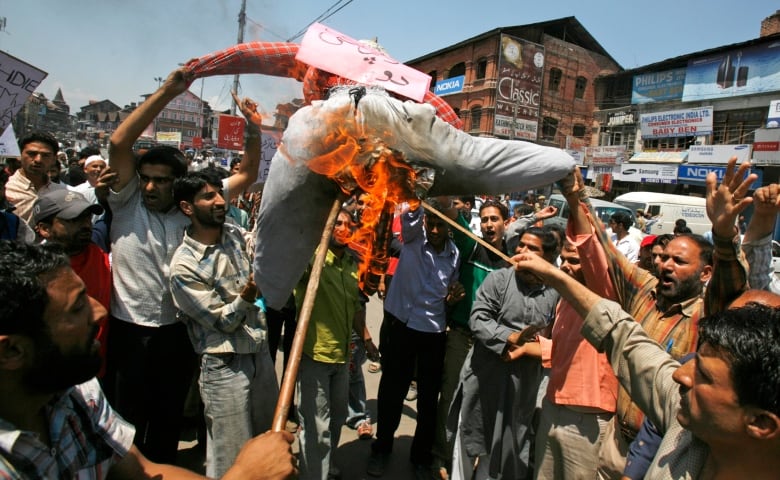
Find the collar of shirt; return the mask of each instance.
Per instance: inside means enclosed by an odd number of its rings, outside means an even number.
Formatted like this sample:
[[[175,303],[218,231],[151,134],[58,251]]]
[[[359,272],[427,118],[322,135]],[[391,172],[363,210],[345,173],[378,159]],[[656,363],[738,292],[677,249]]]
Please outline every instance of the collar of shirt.
[[[184,230],[184,237],[182,242],[188,246],[192,251],[198,255],[199,260],[202,260],[215,245],[210,245],[204,244],[194,239],[190,234],[191,226]],[[226,245],[230,240],[230,231],[238,229],[237,227],[231,224],[225,223],[223,226],[219,244]]]
[[[677,314],[681,314],[685,317],[692,317],[697,307],[698,302],[702,301],[702,296],[699,295],[678,303],[673,304],[663,312],[663,318]],[[662,311],[658,304],[658,298],[656,290],[652,290],[651,294],[656,303],[656,310]]]

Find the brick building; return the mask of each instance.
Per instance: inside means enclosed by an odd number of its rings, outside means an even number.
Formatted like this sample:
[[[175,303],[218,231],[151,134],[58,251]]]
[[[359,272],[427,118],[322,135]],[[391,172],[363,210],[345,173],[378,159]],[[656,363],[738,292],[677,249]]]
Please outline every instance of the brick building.
[[[465,130],[473,135],[526,140],[564,148],[590,145],[596,99],[593,85],[597,77],[621,71],[621,67],[573,16],[560,19],[526,25],[498,28],[404,63],[433,76],[432,88],[446,100],[462,118]]]

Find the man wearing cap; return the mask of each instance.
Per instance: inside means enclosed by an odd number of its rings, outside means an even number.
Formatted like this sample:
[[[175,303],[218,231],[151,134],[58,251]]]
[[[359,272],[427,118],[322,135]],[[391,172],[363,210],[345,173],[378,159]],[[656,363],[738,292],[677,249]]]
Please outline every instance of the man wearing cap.
[[[655,271],[652,252],[654,240],[656,239],[657,235],[646,235],[640,244],[639,254],[637,262],[638,266],[654,274],[655,276]]]
[[[91,203],[80,193],[67,190],[57,190],[41,194],[34,204],[32,221],[39,235],[47,242],[60,244],[70,259],[71,267],[85,284],[87,294],[98,301],[108,311],[110,304],[112,281],[109,256],[92,241],[92,217],[103,213],[103,207],[97,204]],[[107,340],[107,318],[100,319],[98,336],[101,346],[101,356],[104,362],[98,377],[102,377],[105,369],[105,359]]]
[[[80,193],[91,203],[98,203],[98,199],[95,190],[99,177],[107,165],[105,160],[99,155],[91,155],[85,160],[83,168],[86,176],[86,181],[69,189]]]

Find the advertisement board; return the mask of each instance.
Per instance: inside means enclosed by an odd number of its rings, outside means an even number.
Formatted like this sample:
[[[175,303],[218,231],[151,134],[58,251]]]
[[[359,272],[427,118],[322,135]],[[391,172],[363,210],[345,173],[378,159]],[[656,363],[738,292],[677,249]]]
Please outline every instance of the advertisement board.
[[[537,135],[544,63],[544,46],[506,35],[501,35],[501,51],[499,57],[495,112],[494,135],[527,140],[537,140]]]
[[[772,100],[770,103],[769,110],[767,118],[766,128],[776,128],[780,127],[780,100]]]
[[[683,91],[686,75],[686,68],[680,68],[666,71],[640,74],[634,76],[632,86],[632,104],[639,104],[682,99]]]
[[[755,130],[753,149],[753,164],[760,165],[780,165],[780,129],[760,129]]]
[[[621,181],[640,183],[658,183],[673,184],[677,183],[678,166],[665,164],[642,164],[630,163],[621,165]]]
[[[713,133],[713,107],[702,107],[689,109],[640,114],[640,128],[643,139],[654,138],[662,138],[686,136],[698,136],[709,135]]]
[[[708,174],[714,172],[717,176],[718,182],[722,182],[724,176],[726,171],[726,167],[707,165],[680,165],[678,171],[678,183],[694,184],[699,185],[703,185]],[[758,188],[762,185],[763,177],[763,169],[751,169],[746,175],[753,173],[758,174],[758,179],[750,186],[750,190]]]
[[[617,165],[622,164],[625,157],[625,145],[621,145],[617,146],[586,147],[586,162],[591,165]]]
[[[180,131],[172,132],[167,132],[157,131],[155,137],[156,141],[160,143],[174,144],[178,145],[181,141],[182,135]]]
[[[738,145],[693,145],[689,148],[689,152],[687,162],[690,164],[726,164],[732,156],[736,156],[739,164],[751,158],[751,147],[747,144],[740,144]]]
[[[242,150],[244,141],[244,129],[245,121],[243,117],[226,115],[219,116],[217,140],[217,147],[233,150]]]
[[[772,41],[761,45],[756,45],[692,59],[688,63],[683,92],[682,101],[694,101],[776,91],[780,90],[780,63],[778,59],[780,53],[778,41]]]
[[[463,89],[465,81],[465,75],[462,75],[454,77],[437,81],[434,89],[434,93],[439,96],[443,96],[451,94],[460,93]]]

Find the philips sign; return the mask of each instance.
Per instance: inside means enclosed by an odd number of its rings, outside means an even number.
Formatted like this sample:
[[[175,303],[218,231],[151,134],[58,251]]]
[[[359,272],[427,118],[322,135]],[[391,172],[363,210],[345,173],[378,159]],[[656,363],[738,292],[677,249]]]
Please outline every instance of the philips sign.
[[[435,87],[434,93],[439,96],[451,94],[459,93],[463,90],[463,86],[465,82],[465,74],[460,76],[454,77],[442,80],[436,82]]]

